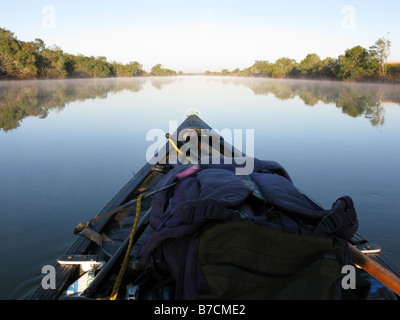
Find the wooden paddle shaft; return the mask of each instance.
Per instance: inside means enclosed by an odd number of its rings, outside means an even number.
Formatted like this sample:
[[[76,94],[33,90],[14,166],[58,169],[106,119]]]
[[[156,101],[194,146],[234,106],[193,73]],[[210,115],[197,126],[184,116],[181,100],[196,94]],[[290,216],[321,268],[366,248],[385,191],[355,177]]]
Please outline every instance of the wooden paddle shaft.
[[[353,261],[372,276],[390,289],[398,295],[400,295],[400,278],[370,258],[359,250],[354,246],[350,245]]]

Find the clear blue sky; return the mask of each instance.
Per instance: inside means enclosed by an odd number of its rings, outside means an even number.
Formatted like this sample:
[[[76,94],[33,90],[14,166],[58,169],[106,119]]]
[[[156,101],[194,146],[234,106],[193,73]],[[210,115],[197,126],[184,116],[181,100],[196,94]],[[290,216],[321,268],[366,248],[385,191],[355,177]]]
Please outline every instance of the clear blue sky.
[[[0,27],[10,30],[21,40],[28,42],[40,37],[48,46],[58,45],[67,53],[104,56],[110,61],[114,60],[122,62],[139,61],[148,72],[157,63],[178,71],[190,72],[219,71],[223,69],[245,68],[253,64],[255,60],[267,60],[272,62],[281,57],[293,58],[299,62],[309,53],[316,53],[322,58],[339,56],[348,48],[358,45],[368,48],[380,37],[388,37],[392,42],[390,61],[400,61],[400,0],[362,0],[352,1],[326,0],[281,1],[225,0],[208,1],[172,0],[109,1],[99,0],[64,1],[44,0],[0,0]]]

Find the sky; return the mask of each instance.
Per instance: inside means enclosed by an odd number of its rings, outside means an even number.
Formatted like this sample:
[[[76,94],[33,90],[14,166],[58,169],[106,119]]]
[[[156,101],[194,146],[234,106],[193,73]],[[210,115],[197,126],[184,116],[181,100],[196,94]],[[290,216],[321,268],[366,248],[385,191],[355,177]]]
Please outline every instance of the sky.
[[[288,57],[299,62],[310,53],[316,53],[323,59],[327,57],[336,58],[350,48],[360,45],[367,49],[383,36],[392,41],[390,61],[400,61],[400,0],[325,0],[282,0],[278,1],[264,0],[218,0],[212,1],[184,0],[116,0],[110,1],[98,0],[66,1],[44,0],[0,0],[0,27],[12,31],[19,40],[32,41],[36,38],[42,39],[48,47],[57,45],[66,53],[106,57],[108,61],[128,62],[137,60],[147,72],[157,63],[176,71],[197,72],[241,69],[251,66],[257,59],[273,62],[282,57]]]

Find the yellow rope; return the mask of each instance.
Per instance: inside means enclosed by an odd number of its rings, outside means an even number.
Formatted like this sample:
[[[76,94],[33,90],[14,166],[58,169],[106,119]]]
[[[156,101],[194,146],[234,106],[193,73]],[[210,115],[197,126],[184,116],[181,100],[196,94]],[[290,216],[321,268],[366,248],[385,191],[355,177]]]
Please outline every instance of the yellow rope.
[[[144,193],[140,194],[137,200],[137,205],[136,214],[133,226],[131,231],[130,238],[127,250],[119,273],[116,281],[113,288],[112,293],[110,297],[110,300],[116,300],[121,282],[126,270],[126,269],[129,259],[130,252],[132,248],[133,243],[133,239],[136,231],[138,220],[140,212],[141,202],[142,198],[148,193]]]
[[[170,137],[169,139],[169,135],[167,138],[170,143],[179,154],[184,155],[189,162],[192,162],[192,159],[184,154],[176,145]]]
[[[121,282],[126,270],[127,265],[129,260],[129,255],[132,248],[134,235],[135,235],[137,225],[140,212],[141,201],[142,199],[146,194],[147,193],[142,193],[144,194],[140,194],[137,200],[137,207],[135,219],[134,224],[131,231],[130,238],[127,250],[119,273],[116,281],[113,288],[110,298],[110,300],[116,300]],[[168,136],[167,138],[170,143],[178,153],[184,155],[189,162],[192,162],[192,159],[184,154]]]

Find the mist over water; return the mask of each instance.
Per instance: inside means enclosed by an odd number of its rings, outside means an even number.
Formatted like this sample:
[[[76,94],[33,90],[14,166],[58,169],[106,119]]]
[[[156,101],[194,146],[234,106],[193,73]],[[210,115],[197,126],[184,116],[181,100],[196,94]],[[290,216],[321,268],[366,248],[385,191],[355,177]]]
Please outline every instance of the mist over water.
[[[17,128],[25,117],[36,116],[45,119],[50,111],[61,111],[70,103],[81,101],[97,99],[105,99],[109,96],[125,92],[137,93],[143,90],[146,85],[150,85],[154,88],[161,90],[166,86],[173,83],[178,83],[186,88],[186,82],[193,87],[189,89],[198,94],[201,89],[200,85],[216,83],[247,87],[256,95],[272,95],[279,100],[301,99],[306,106],[314,106],[319,103],[328,104],[333,104],[342,109],[343,113],[356,117],[363,115],[370,118],[370,122],[374,126],[384,125],[384,118],[382,104],[383,102],[400,104],[400,90],[398,85],[380,84],[347,83],[328,81],[262,79],[258,78],[216,77],[169,77],[159,78],[131,78],[56,80],[16,81],[0,81],[1,113],[0,130],[7,131]],[[175,97],[179,100],[188,94],[182,91],[179,97]],[[190,101],[190,105],[197,105],[196,101]]]
[[[0,204],[0,223],[3,227],[0,237],[0,275],[0,299],[26,299],[40,283],[42,266],[53,263],[76,239],[73,232],[75,226],[94,217],[146,161],[146,150],[153,141],[146,141],[146,132],[157,127],[168,133],[169,121],[182,122],[185,111],[193,107],[200,111],[208,125],[219,130],[254,129],[254,150],[256,158],[277,161],[286,168],[296,186],[328,209],[338,197],[348,193],[354,199],[360,223],[359,233],[383,247],[384,253],[400,266],[399,232],[400,220],[400,174],[398,168],[400,161],[400,92],[399,85],[346,83],[323,81],[278,80],[254,78],[184,76],[160,78],[130,78],[74,80],[0,81]]]

